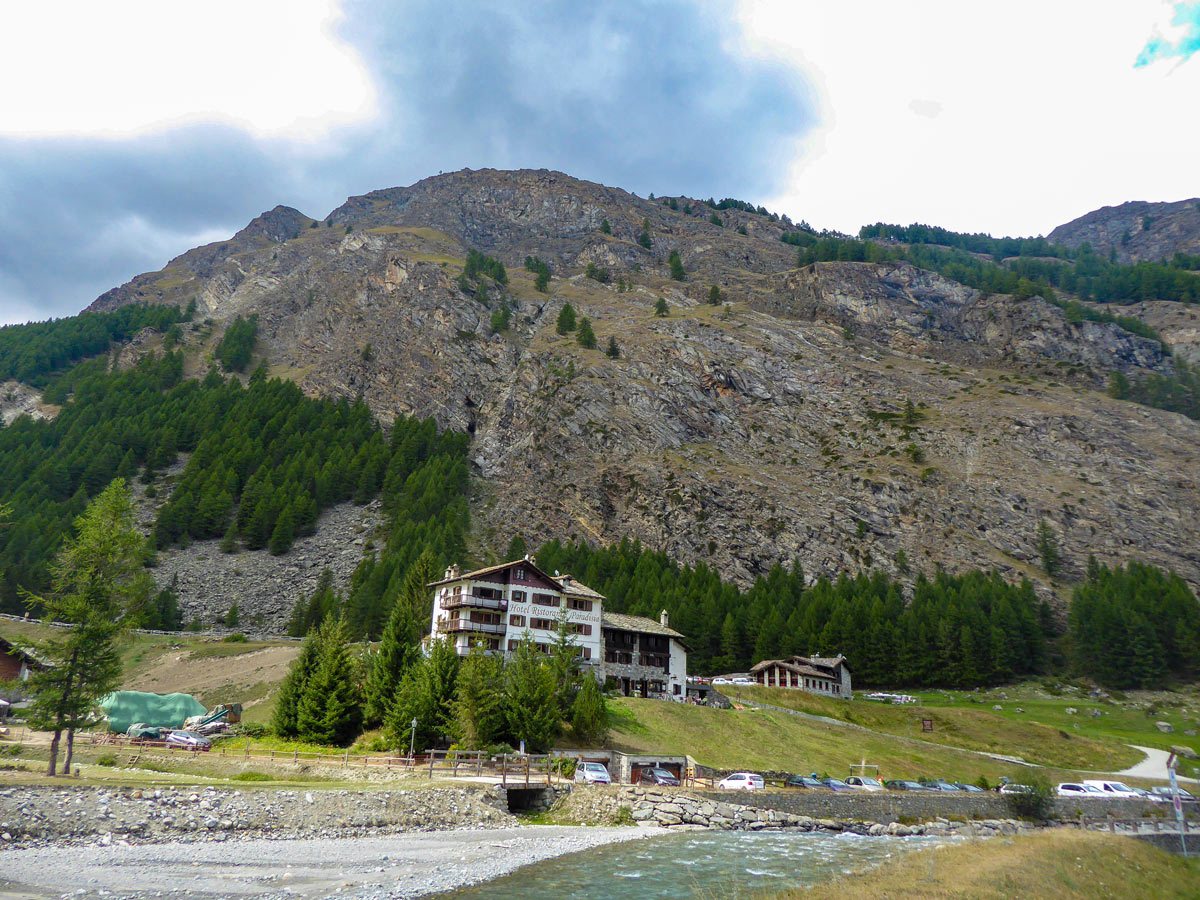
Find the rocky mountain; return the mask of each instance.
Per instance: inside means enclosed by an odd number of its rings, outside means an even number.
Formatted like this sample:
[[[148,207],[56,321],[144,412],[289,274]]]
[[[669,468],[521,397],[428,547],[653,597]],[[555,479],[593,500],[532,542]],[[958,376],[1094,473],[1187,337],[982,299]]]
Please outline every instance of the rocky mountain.
[[[1118,262],[1126,263],[1148,260],[1156,261],[1171,257],[1177,252],[1200,255],[1200,197],[1171,203],[1136,201],[1128,202],[1115,207],[1105,207],[1088,213],[1051,231],[1048,237],[1051,242],[1074,248],[1088,241],[1097,253],[1106,254],[1115,249]]]
[[[282,206],[263,214],[230,240],[195,249],[101,296],[91,308],[109,309],[134,300],[198,305],[200,322],[183,330],[190,374],[202,374],[225,325],[239,314],[259,314],[258,356],[313,395],[363,397],[385,422],[400,414],[435,417],[441,427],[472,433],[474,542],[478,558],[499,556],[515,533],[532,545],[554,537],[606,542],[629,535],[689,563],[704,560],[740,582],[795,558],[813,575],[873,566],[900,573],[899,550],[913,571],[981,566],[1033,577],[1048,596],[1055,590],[1038,568],[1035,531],[1043,520],[1059,535],[1068,575],[1081,572],[1089,553],[1107,562],[1135,558],[1173,569],[1200,586],[1200,422],[1108,398],[1102,388],[1114,369],[1136,378],[1172,367],[1160,344],[1100,322],[1070,322],[1056,306],[978,292],[908,264],[822,263],[798,270],[781,220],[738,209],[714,210],[699,201],[676,197],[673,206],[550,171],[462,171],[351,199],[319,221]],[[469,248],[499,257],[509,269],[506,290],[485,280],[488,299],[458,283]],[[601,349],[586,349],[554,329],[557,312],[568,302],[593,324]],[[185,560],[164,567],[202,590],[205,547],[194,544]],[[521,266],[528,255],[549,262],[555,276],[544,294]],[[513,309],[509,328],[492,335],[488,323],[503,294]],[[687,280],[671,280],[667,260],[676,251]],[[621,350],[616,360],[601,352],[612,336]],[[657,299],[665,297],[670,315],[655,315]],[[607,280],[584,276],[589,263]]]

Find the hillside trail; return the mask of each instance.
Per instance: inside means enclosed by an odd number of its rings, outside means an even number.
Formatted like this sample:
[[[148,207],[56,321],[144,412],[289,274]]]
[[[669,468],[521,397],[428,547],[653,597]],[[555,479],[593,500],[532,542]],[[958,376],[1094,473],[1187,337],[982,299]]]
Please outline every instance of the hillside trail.
[[[1165,781],[1169,778],[1166,764],[1170,755],[1168,751],[1137,745],[1127,745],[1144,753],[1147,757],[1137,764],[1127,769],[1112,774],[1123,777],[1152,779]],[[1177,780],[1182,783],[1200,783],[1200,779],[1187,778],[1182,776],[1177,776]]]

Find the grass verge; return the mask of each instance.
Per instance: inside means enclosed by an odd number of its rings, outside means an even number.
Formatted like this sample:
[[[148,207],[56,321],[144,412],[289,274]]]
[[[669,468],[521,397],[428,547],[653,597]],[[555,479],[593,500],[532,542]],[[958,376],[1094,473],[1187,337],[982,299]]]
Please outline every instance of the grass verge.
[[[1180,858],[1133,839],[1092,832],[1055,830],[1011,838],[996,838],[918,851],[877,869],[833,879],[803,889],[772,895],[768,900],[826,900],[833,895],[843,900],[980,900],[1094,900],[1183,900],[1200,896],[1200,860]]]

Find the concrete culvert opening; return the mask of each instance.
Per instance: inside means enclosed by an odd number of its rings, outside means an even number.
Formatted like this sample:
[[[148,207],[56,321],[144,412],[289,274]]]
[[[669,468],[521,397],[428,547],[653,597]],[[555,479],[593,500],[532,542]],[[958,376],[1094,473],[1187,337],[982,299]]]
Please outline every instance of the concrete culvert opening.
[[[553,795],[551,790],[547,788],[507,788],[507,803],[509,812],[516,813],[541,811],[549,808],[553,801]]]

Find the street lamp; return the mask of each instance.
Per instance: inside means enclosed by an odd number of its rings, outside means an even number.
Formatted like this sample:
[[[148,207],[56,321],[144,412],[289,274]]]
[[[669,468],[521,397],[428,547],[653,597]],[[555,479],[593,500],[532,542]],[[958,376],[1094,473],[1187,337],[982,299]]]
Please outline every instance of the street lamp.
[[[415,730],[418,724],[418,720],[415,716],[411,722],[410,751],[410,759],[415,759],[414,753],[415,741]]]

